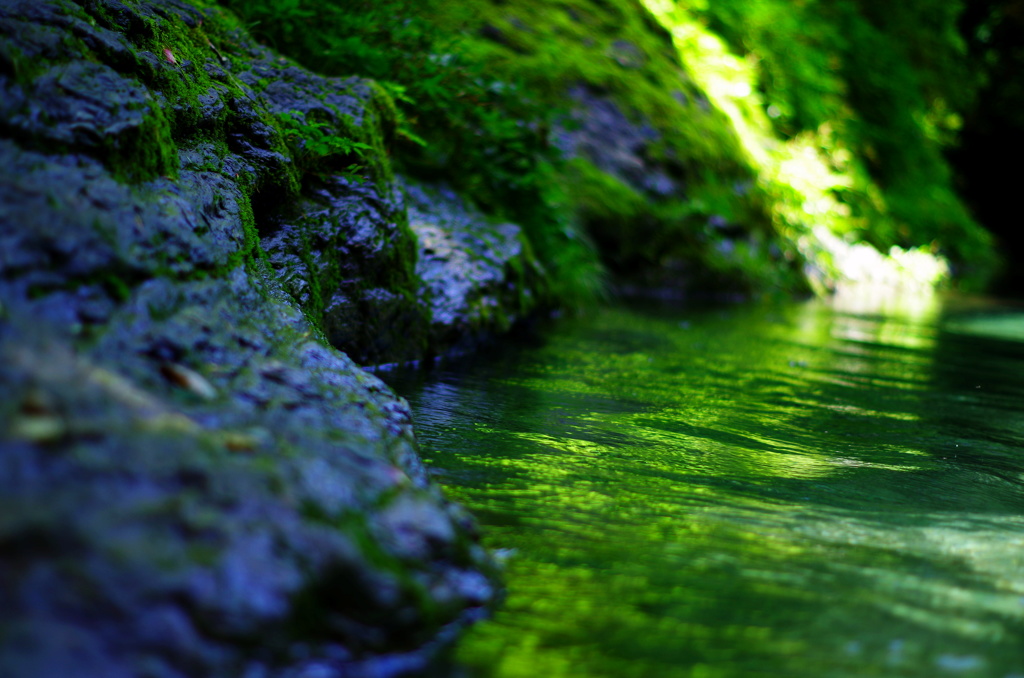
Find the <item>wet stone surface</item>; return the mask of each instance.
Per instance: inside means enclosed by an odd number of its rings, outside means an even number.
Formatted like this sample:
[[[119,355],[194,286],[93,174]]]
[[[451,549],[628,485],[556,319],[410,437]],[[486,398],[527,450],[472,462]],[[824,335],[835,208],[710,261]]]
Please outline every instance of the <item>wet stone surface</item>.
[[[447,350],[471,335],[504,329],[535,306],[540,273],[517,226],[493,223],[444,191],[394,183],[386,149],[394,126],[389,100],[368,80],[315,77],[251,41],[229,15],[171,0],[134,2],[15,1],[0,5],[0,316],[0,658],[0,676],[386,676],[420,668],[461,623],[480,615],[497,595],[496,565],[478,544],[474,521],[428,480],[418,456],[408,405],[360,365],[412,360]],[[341,151],[310,161],[311,123],[372,148],[365,181],[341,173],[351,160]]]
[[[308,323],[284,295],[263,299],[240,269],[226,280],[176,285],[158,280],[142,285],[89,350],[76,349],[53,331],[26,318],[31,309],[10,304],[0,341],[3,370],[5,439],[0,457],[0,490],[4,628],[0,667],[17,675],[134,675],[144,665],[156,675],[232,675],[246,666],[277,668],[294,663],[294,643],[303,642],[314,655],[344,657],[346,662],[372,654],[418,649],[438,632],[438,620],[457,620],[465,608],[481,606],[492,597],[487,556],[474,542],[464,514],[449,506],[427,479],[417,457],[407,405],[343,355],[310,339]],[[96,659],[95,672],[66,672],[83,653]]]
[[[543,292],[543,269],[531,252],[522,230],[515,224],[490,221],[448,188],[421,185],[405,180],[402,187],[406,198],[410,225],[419,242],[419,253],[416,271],[424,284],[422,295],[429,307],[434,341],[442,345],[456,344],[482,331],[498,332],[506,330],[518,319],[524,317],[539,304],[538,296]]]

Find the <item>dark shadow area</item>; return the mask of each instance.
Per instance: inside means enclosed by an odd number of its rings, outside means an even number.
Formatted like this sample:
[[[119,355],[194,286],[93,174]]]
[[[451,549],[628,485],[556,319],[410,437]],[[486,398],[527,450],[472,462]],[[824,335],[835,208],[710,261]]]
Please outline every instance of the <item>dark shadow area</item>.
[[[1024,297],[1024,270],[1013,263],[1024,248],[1024,231],[1021,227],[1020,188],[1022,175],[1019,163],[1024,154],[1024,80],[1019,76],[1024,69],[1024,3],[1019,0],[972,0],[967,3],[959,24],[974,70],[982,80],[974,104],[964,119],[959,145],[948,153],[954,167],[958,189],[979,221],[996,236],[1004,266],[991,291],[1003,296],[1017,298]]]

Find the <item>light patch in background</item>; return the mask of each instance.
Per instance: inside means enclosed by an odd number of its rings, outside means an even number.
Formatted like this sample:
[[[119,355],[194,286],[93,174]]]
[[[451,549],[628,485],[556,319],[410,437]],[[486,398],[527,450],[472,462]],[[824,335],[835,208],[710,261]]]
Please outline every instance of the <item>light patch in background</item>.
[[[1024,341],[1024,313],[1002,313],[998,314],[963,318],[957,319],[946,323],[943,328],[948,331],[965,334],[992,337],[1017,341]]]
[[[807,262],[806,275],[816,294],[824,296],[850,285],[869,285],[888,290],[919,290],[924,292],[948,284],[951,278],[948,261],[935,253],[933,244],[907,250],[895,246],[882,253],[866,242],[858,242],[856,233],[871,231],[871,221],[889,212],[881,193],[829,123],[784,141],[776,136],[770,121],[773,111],[766,109],[756,86],[759,74],[756,62],[737,55],[689,9],[667,0],[644,0],[644,4],[672,34],[676,49],[714,105],[728,117],[767,194],[775,197],[771,209],[776,230],[786,239],[794,242]],[[856,215],[839,195],[857,195],[860,202],[872,206],[868,214]],[[691,6],[695,10],[707,5],[700,2]]]

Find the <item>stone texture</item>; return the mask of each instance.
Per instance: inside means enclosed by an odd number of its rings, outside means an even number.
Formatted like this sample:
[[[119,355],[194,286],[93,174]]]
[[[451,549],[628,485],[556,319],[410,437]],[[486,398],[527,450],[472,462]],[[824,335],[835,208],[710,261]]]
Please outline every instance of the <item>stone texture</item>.
[[[386,152],[394,122],[389,99],[369,80],[320,78],[253,43],[228,15],[174,0],[11,0],[0,5],[0,576],[0,676],[389,676],[420,669],[462,623],[479,615],[497,596],[495,564],[478,544],[472,519],[430,483],[418,457],[407,404],[359,366],[417,359],[458,346],[468,336],[504,329],[535,306],[541,273],[518,226],[492,223],[450,193],[394,183]],[[324,134],[366,145],[361,158],[336,143],[323,147]],[[362,178],[347,170],[355,159]]]
[[[180,284],[157,279],[143,284],[113,316],[90,348],[77,347],[31,316],[33,305],[7,301],[0,343],[0,383],[4,384],[0,454],[0,576],[6,584],[0,596],[0,674],[47,676],[102,675],[235,675],[257,670],[268,676],[315,658],[341,676],[376,655],[416,651],[430,642],[443,626],[486,604],[494,594],[488,557],[476,543],[464,513],[449,506],[428,479],[416,455],[408,406],[340,353],[311,339],[309,326],[287,295],[261,290],[241,268],[225,279]]]
[[[416,272],[425,284],[421,295],[430,310],[432,341],[441,345],[456,345],[482,332],[502,332],[535,308],[544,288],[542,267],[532,254],[528,242],[518,225],[489,220],[452,191],[443,187],[431,187],[406,180],[403,184],[410,224],[420,244]]]
[[[614,101],[607,97],[596,95],[587,86],[577,85],[568,94],[574,109],[571,128],[558,130],[554,140],[567,158],[581,157],[591,162],[597,168],[643,194],[656,198],[683,194],[683,186],[672,178],[665,167],[649,160],[648,148],[660,139],[660,133],[652,126],[644,122],[631,120]]]

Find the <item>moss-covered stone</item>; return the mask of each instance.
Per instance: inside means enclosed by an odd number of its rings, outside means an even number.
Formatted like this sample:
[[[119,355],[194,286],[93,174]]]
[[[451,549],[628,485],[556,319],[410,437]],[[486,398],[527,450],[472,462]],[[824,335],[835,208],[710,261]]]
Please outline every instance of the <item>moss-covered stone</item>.
[[[497,334],[509,330],[513,324],[539,308],[547,296],[545,273],[522,229],[515,224],[495,222],[474,208],[448,187],[423,185],[406,179],[403,185],[410,223],[419,243],[417,274],[425,282],[420,296],[430,310],[432,343],[443,345],[469,345],[485,334]]]
[[[0,609],[0,675],[301,675],[320,668],[388,675],[422,665],[459,624],[479,614],[497,596],[495,566],[477,543],[472,521],[429,481],[418,459],[407,404],[358,366],[415,359],[448,349],[466,334],[504,328],[531,308],[528,248],[505,226],[501,238],[451,242],[494,264],[465,296],[436,311],[436,289],[417,271],[418,242],[388,161],[396,121],[392,99],[372,81],[317,77],[251,41],[231,16],[214,6],[167,0],[5,2],[0,9],[0,523]]]
[[[430,658],[423,650],[446,626],[493,598],[492,569],[464,513],[447,505],[417,459],[408,406],[343,355],[315,341],[302,315],[284,293],[260,294],[242,269],[223,279],[188,283],[154,280],[138,287],[127,304],[116,311],[90,350],[76,349],[62,331],[29,320],[34,306],[6,298],[0,349],[4,385],[0,450],[0,529],[3,619],[0,623],[0,671],[14,675],[237,675],[246,671],[280,672],[320,664],[344,672],[382,655],[402,653],[413,666]]]
[[[570,209],[595,243],[607,268],[623,283],[632,286],[735,292],[770,287],[796,291],[804,287],[797,257],[785,259],[780,234],[776,232],[758,172],[727,116],[712,103],[682,61],[670,35],[639,1],[595,2],[584,0],[554,3],[516,0],[473,4],[447,3],[438,12],[438,24],[463,31],[471,58],[485,61],[494,77],[515,82],[567,113],[552,138],[569,161],[559,176]],[[757,250],[765,259],[723,256],[723,251]]]

